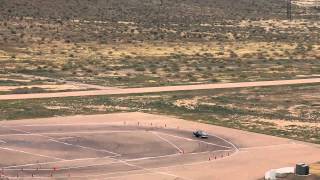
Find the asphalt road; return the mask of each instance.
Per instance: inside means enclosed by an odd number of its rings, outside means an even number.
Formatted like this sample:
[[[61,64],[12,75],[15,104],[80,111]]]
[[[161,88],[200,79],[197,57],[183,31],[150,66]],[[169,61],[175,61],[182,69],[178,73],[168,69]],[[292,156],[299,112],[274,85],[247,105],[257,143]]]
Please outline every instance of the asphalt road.
[[[162,180],[201,180],[205,179],[244,180],[252,180],[262,178],[265,172],[271,169],[292,166],[299,162],[314,163],[320,159],[320,146],[318,145],[265,135],[183,120],[171,117],[136,112],[134,113],[120,113],[100,115],[84,115],[23,120],[17,121],[0,121],[0,172],[6,177],[25,179],[64,179],[77,180],[86,179],[139,180],[143,179]],[[207,140],[201,140],[193,138],[191,132],[197,129],[206,130],[212,137]],[[231,147],[234,151],[226,151],[224,146]],[[179,149],[183,149],[186,153],[180,154]]]
[[[201,139],[193,137],[192,132],[173,128],[172,129],[156,127],[145,124],[145,126],[118,125],[118,126],[102,124],[77,125],[77,122],[72,125],[44,124],[40,126],[24,126],[22,122],[22,125],[14,126],[0,125],[0,156],[2,160],[0,163],[0,169],[5,176],[10,178],[19,177],[23,179],[32,179],[35,177],[44,179],[49,178],[65,179],[72,174],[72,178],[77,179],[81,178],[88,179],[105,174],[109,176],[129,172],[139,172],[148,173],[149,169],[159,168],[208,161],[208,157],[221,159],[233,154],[236,150],[231,143],[211,135],[208,139]]]

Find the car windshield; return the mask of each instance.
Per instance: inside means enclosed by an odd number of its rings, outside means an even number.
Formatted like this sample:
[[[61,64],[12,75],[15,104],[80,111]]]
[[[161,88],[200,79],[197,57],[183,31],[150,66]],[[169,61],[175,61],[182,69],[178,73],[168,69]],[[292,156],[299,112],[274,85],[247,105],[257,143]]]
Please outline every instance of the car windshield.
[[[203,131],[198,131],[198,134],[205,135],[207,135],[207,133]]]

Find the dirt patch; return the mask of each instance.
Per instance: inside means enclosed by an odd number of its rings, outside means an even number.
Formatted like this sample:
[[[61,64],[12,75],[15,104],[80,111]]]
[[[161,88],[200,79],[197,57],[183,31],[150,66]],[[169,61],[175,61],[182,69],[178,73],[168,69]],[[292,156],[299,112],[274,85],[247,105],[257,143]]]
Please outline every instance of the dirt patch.
[[[199,102],[197,101],[201,98],[197,97],[192,98],[194,99],[182,99],[181,101],[181,99],[174,102],[174,105],[178,107],[184,107],[188,109],[195,109]]]
[[[131,109],[127,107],[115,106],[109,106],[101,105],[97,106],[93,105],[89,105],[91,106],[87,106],[87,108],[96,110],[104,112],[105,111],[108,109],[111,110],[111,109],[113,110],[128,111]]]

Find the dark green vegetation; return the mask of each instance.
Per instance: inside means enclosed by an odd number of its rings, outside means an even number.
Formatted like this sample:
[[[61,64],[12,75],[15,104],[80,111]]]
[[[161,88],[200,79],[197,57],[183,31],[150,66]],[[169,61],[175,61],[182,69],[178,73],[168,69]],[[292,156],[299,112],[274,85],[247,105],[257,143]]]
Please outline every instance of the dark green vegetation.
[[[81,114],[94,114],[103,113],[140,111],[150,113],[156,113],[175,116],[190,120],[261,133],[284,137],[317,143],[320,143],[320,128],[311,123],[318,123],[320,117],[319,90],[320,85],[302,85],[297,86],[286,86],[229,90],[219,90],[182,92],[162,93],[161,95],[145,94],[130,96],[100,96],[72,98],[46,99],[37,100],[7,101],[0,101],[0,107],[1,119],[20,119],[27,118],[59,116]]]

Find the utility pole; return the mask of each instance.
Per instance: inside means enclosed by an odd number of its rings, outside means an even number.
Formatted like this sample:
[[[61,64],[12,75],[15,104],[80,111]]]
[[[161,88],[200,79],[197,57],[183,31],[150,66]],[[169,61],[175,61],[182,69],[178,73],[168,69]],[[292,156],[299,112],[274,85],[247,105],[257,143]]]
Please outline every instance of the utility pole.
[[[291,21],[292,19],[292,4],[291,0],[287,0],[287,19]]]

